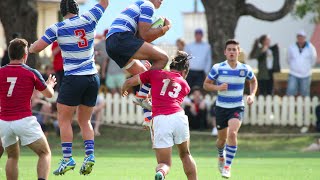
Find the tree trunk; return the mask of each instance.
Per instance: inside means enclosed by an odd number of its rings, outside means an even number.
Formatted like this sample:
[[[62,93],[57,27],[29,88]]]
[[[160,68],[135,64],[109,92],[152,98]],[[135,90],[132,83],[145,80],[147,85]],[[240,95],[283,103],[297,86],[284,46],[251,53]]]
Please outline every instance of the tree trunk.
[[[258,19],[270,21],[274,21],[283,17],[293,9],[296,0],[285,0],[284,4],[280,10],[275,12],[265,12],[255,7],[254,5],[246,3],[245,0],[230,0],[226,1],[216,0],[202,0],[203,5],[204,5],[208,28],[208,34],[209,42],[211,45],[213,57],[213,63],[217,63],[225,60],[224,51],[225,41],[228,39],[234,38],[235,34],[235,31],[239,18],[244,15],[250,15]]]
[[[7,44],[7,46],[12,39],[12,33],[20,33],[22,38],[26,39],[29,43],[29,44],[37,40],[37,24],[38,14],[35,0],[0,0],[0,19],[3,26]],[[31,67],[35,67],[38,57],[38,55],[30,54],[28,58],[27,64],[31,66]]]

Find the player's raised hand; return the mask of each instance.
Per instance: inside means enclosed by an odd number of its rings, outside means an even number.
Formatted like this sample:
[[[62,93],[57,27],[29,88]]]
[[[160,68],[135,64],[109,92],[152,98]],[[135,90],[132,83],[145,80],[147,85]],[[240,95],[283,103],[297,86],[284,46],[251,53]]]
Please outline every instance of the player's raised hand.
[[[219,84],[218,89],[220,91],[224,91],[228,90],[228,84],[224,83],[220,85]]]
[[[56,77],[54,75],[50,74],[46,82],[47,84],[48,85],[52,87],[52,88],[57,84],[56,79]]]
[[[250,107],[251,104],[253,104],[255,96],[254,98],[254,95],[248,95],[247,98],[247,103]]]

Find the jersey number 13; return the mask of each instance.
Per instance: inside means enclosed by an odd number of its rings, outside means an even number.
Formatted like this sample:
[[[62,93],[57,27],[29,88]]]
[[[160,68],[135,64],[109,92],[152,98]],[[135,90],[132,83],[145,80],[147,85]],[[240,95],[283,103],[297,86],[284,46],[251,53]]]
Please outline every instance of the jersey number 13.
[[[173,98],[177,98],[182,88],[180,84],[175,82],[171,84],[174,87],[173,92],[171,91],[168,92],[169,97]],[[160,95],[163,96],[165,95],[169,84],[170,84],[170,79],[164,79],[163,81],[164,85],[163,85],[161,90]]]

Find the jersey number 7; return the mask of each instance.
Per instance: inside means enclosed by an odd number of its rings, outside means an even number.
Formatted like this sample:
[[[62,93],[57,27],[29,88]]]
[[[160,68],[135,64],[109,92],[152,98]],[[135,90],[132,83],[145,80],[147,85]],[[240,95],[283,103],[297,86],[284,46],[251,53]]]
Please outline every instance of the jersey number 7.
[[[11,97],[13,92],[13,90],[15,86],[17,79],[17,77],[7,77],[7,82],[11,83],[10,84],[7,95],[7,97]]]
[[[78,41],[78,47],[80,48],[84,48],[88,46],[88,41],[86,37],[86,33],[84,29],[78,29],[74,31],[75,35],[81,39]]]

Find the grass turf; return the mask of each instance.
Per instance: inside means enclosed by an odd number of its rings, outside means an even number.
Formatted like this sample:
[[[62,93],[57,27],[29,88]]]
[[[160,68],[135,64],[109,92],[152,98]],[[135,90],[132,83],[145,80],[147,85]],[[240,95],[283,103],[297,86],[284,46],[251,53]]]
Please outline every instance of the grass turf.
[[[84,179],[107,180],[141,180],[154,178],[154,169],[157,163],[155,159],[153,150],[151,149],[150,138],[148,132],[135,130],[107,127],[103,126],[102,129],[103,136],[97,137],[95,147],[96,163],[92,173],[88,176],[80,176],[79,171],[83,158],[83,146],[81,138],[75,135],[73,150],[73,154],[77,164],[75,171],[68,172],[63,176],[56,176],[52,175],[52,171],[58,167],[58,162],[61,157],[60,140],[54,134],[50,135],[48,139],[52,152],[52,164],[49,179],[59,180]],[[290,138],[286,137],[278,138],[273,137],[245,138],[240,135],[238,152],[232,166],[232,179],[251,180],[296,180],[294,179],[315,180],[320,178],[320,152],[306,153],[299,152],[301,148],[306,146],[315,140],[311,137],[298,137]],[[214,144],[215,138],[210,136],[198,135],[191,134],[191,152],[197,164],[199,177],[200,180],[222,179],[218,172],[216,159],[217,153]],[[21,157],[19,161],[19,179],[23,180],[36,179],[36,168],[37,158],[28,148],[22,148]],[[172,168],[166,179],[171,180],[177,180],[186,179],[176,150],[174,150]],[[0,180],[5,179],[5,169],[4,171],[6,157],[4,155],[0,161]]]

